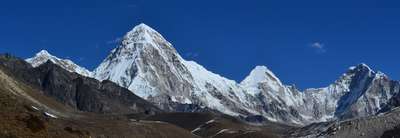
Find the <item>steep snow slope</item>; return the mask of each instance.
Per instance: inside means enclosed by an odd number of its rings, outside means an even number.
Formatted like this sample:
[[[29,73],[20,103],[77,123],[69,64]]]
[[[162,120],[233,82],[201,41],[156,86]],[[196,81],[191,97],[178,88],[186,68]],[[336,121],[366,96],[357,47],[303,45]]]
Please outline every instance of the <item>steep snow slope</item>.
[[[47,62],[48,61],[50,61],[58,65],[71,72],[75,72],[82,75],[87,77],[91,77],[92,75],[92,73],[88,70],[82,67],[81,67],[70,60],[66,59],[61,59],[48,53],[46,50],[43,50],[39,52],[33,57],[25,60],[33,66],[33,67],[37,67]]]
[[[146,99],[158,98],[156,96],[162,96],[166,93],[170,92],[168,96],[174,96],[176,101],[183,103],[192,103],[191,99],[188,99],[191,89],[188,80],[191,77],[188,71],[184,66],[182,62],[182,58],[178,55],[176,53],[175,49],[158,33],[146,25],[140,24],[131,31],[126,34],[120,46],[113,50],[110,55],[106,58],[94,72],[96,78],[100,80],[105,80],[107,79],[113,81],[122,86],[135,91],[140,96]]]
[[[244,89],[259,99],[262,106],[262,115],[270,120],[280,122],[292,122],[298,124],[308,124],[312,122],[321,122],[339,119],[344,119],[362,117],[375,115],[386,107],[392,108],[399,105],[393,105],[391,101],[394,95],[399,93],[399,82],[390,80],[387,76],[380,72],[375,72],[365,64],[361,64],[352,67],[335,82],[327,87],[314,89],[316,88],[307,89],[302,93],[292,86],[285,86],[280,81],[270,70],[263,66],[257,66],[241,84]]]
[[[303,99],[304,95],[300,92],[295,89],[294,86],[286,86],[282,84],[280,80],[276,77],[274,73],[264,66],[256,66],[251,72],[241,83],[241,85],[247,92],[251,94],[259,100],[257,105],[261,107],[258,111],[265,117],[272,121],[293,123],[296,124],[302,124],[309,121],[314,121],[316,120],[311,120],[300,112],[297,111],[301,109],[300,105],[304,105]]]
[[[344,119],[362,117],[375,115],[385,106],[391,103],[387,102],[392,98],[393,94],[399,92],[398,86],[398,82],[389,80],[388,77],[380,72],[374,72],[371,68],[364,64],[359,64],[358,66],[352,67],[336,81],[336,82],[325,88],[315,89],[308,89],[304,92],[306,96],[304,108],[308,111],[314,111],[311,115],[316,118],[320,118],[320,121],[324,121],[338,119]]]
[[[168,41],[167,41],[155,30],[144,24],[140,24],[126,34],[121,44],[115,49],[111,53],[94,72],[96,78],[100,80],[111,80],[122,86],[132,90],[136,94],[154,103],[164,109],[173,110],[172,103],[187,104],[193,104],[215,109],[224,113],[232,115],[237,115],[255,113],[249,106],[252,106],[249,99],[250,95],[246,94],[234,81],[226,79],[220,76],[208,71],[201,66],[194,62],[184,60],[177,52]]]
[[[260,93],[260,90],[258,89],[259,83],[266,83],[271,89],[275,91],[279,91],[279,89],[283,87],[283,85],[279,79],[266,67],[264,66],[256,66],[251,72],[241,83],[241,85],[245,88],[249,88],[247,89],[251,92],[255,92],[251,94],[256,94]],[[254,89],[252,90],[249,89]]]
[[[225,78],[211,72],[206,69],[202,66],[193,61],[185,61],[184,63],[191,73],[194,79],[193,82],[194,86],[194,95],[199,98],[206,107],[210,107],[217,110],[222,111],[227,108],[236,113],[229,113],[238,115],[243,114],[243,115],[252,114],[260,114],[255,108],[257,103],[252,95],[243,90],[241,86],[234,81]]]

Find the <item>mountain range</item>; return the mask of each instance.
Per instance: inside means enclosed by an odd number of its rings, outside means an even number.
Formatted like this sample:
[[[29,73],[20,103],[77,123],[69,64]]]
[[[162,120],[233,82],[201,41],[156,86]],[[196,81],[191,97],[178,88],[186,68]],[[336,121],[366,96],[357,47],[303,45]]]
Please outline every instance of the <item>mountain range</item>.
[[[159,32],[144,24],[139,24],[126,34],[120,42],[94,71],[90,71],[78,65],[67,59],[61,59],[48,53],[45,49],[33,57],[25,60],[34,67],[38,68],[49,61],[70,72],[76,73],[100,82],[110,81],[128,90],[149,102],[162,110],[172,112],[206,112],[211,111],[247,120],[254,120],[258,123],[268,121],[299,126],[303,126],[320,122],[327,122],[373,116],[392,110],[399,105],[400,94],[399,96],[400,83],[391,79],[382,72],[375,71],[365,64],[361,64],[351,67],[333,83],[326,87],[320,88],[312,88],[301,91],[294,86],[283,84],[275,74],[265,66],[256,66],[241,83],[226,78],[210,71],[194,61],[189,61],[182,58],[172,45]],[[75,102],[69,102],[73,107]]]

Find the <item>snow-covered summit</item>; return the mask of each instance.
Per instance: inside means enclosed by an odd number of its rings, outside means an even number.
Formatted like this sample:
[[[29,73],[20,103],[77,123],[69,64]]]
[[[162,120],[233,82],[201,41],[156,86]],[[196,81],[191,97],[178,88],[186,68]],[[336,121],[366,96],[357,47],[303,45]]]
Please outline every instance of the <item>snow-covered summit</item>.
[[[373,73],[374,73],[376,72],[372,70],[367,64],[363,63],[359,64],[358,65],[349,67],[349,71],[352,72],[361,71],[365,71]]]
[[[265,66],[256,66],[250,73],[241,83],[242,86],[247,87],[257,87],[259,83],[263,83],[264,82],[269,84],[267,85],[273,86],[272,89],[273,87],[275,91],[279,91],[278,89],[283,86],[280,80],[275,75],[272,71],[271,71]]]
[[[44,63],[47,62],[48,59],[52,59],[56,58],[47,52],[49,51],[43,50],[42,50],[36,54],[35,57],[27,59],[25,60],[28,61],[30,63],[31,63],[32,66],[35,67],[39,66]]]
[[[144,23],[141,23],[137,25],[130,31],[128,32],[133,32],[138,30],[142,30],[140,29],[145,30],[146,30],[154,32],[158,32],[156,30],[149,26]]]
[[[167,42],[163,36],[155,30],[149,26],[143,23],[141,23],[133,28],[131,31],[127,32],[122,41],[122,45],[125,46],[133,46],[132,43],[166,43],[169,45],[161,45],[163,46],[167,46],[172,45],[168,42]],[[154,46],[158,46],[156,45],[151,45]]]
[[[194,62],[187,61],[183,59],[170,43],[160,34],[150,27],[144,24],[140,24],[127,33],[122,41],[99,66],[94,72],[96,78],[100,80],[110,80],[124,87],[129,89],[139,96],[152,102],[164,109],[169,110],[176,110],[171,106],[173,103],[184,104],[193,104],[217,110],[230,115],[247,114],[253,112],[251,108],[247,108],[249,103],[246,105],[240,102],[248,102],[246,94],[239,86],[236,82],[224,78],[207,70],[200,65]]]
[[[61,59],[55,56],[51,55],[48,51],[44,50],[39,51],[34,57],[26,59],[26,61],[32,65],[33,67],[37,67],[49,61],[53,62],[53,63],[58,65],[71,72],[75,72],[84,76],[91,77],[92,75],[92,73],[88,70],[82,67],[81,67],[70,60],[68,59]]]
[[[35,55],[39,56],[38,55],[51,56],[51,54],[46,50],[42,50]]]

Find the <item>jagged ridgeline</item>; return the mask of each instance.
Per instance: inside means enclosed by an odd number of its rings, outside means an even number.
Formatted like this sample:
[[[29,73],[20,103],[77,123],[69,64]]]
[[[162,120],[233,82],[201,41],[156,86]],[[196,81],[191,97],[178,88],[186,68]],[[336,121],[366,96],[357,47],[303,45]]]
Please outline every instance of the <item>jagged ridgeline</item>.
[[[127,89],[119,86],[110,81],[99,82],[98,80],[82,76],[76,73],[70,72],[51,62],[46,62],[34,68],[28,63],[21,59],[8,55],[0,55],[0,137],[10,138],[21,137],[37,138],[50,137],[70,138],[93,137],[193,137],[197,137],[189,131],[171,124],[154,121],[134,121],[145,117],[164,112],[145,100],[135,95]],[[133,121],[128,116],[136,115]]]
[[[6,71],[16,75],[18,79],[28,84],[41,91],[46,95],[54,98],[58,101],[79,111],[83,111],[107,114],[118,114],[141,113],[147,112],[148,113],[152,113],[161,112],[161,110],[145,100],[137,96],[126,88],[121,87],[110,81],[103,81],[101,82],[95,79],[83,76],[65,69],[57,64],[50,60],[39,65],[34,68],[24,61],[10,55],[2,55],[0,59],[1,64]]]
[[[352,67],[329,86],[322,88],[313,88],[300,91],[293,86],[285,85],[266,66],[258,66],[240,83],[233,81],[211,72],[195,62],[183,59],[169,42],[159,33],[144,23],[136,26],[124,36],[121,42],[104,60],[93,72],[87,70],[75,64],[71,61],[57,58],[44,51],[40,52],[34,57],[26,60],[36,67],[50,61],[71,72],[75,72],[101,81],[109,80],[129,90],[140,97],[147,100],[161,109],[168,111],[182,111],[187,112],[214,111],[233,116],[238,116],[253,121],[255,116],[263,118],[255,120],[267,120],[282,123],[304,125],[316,122],[321,122],[371,116],[398,106],[399,92],[399,82],[391,80],[383,73],[374,71],[364,63]]]

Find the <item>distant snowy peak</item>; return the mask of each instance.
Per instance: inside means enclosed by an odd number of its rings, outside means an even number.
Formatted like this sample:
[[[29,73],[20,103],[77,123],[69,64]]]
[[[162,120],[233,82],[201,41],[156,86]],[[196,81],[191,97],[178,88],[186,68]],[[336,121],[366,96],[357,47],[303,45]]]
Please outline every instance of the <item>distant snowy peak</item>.
[[[283,85],[282,82],[276,76],[276,75],[265,66],[256,66],[250,73],[241,83],[242,86],[246,88],[258,88],[260,83],[267,83],[267,85],[271,87],[274,91],[279,91],[279,88],[284,86]]]
[[[368,77],[374,76],[376,74],[375,71],[370,68],[367,64],[363,63],[359,64],[355,66],[352,66],[348,68],[347,72],[346,72],[337,80],[336,80],[335,84],[346,83],[350,83],[354,78]],[[348,85],[350,84],[346,84]]]
[[[255,82],[275,81],[276,82],[280,84],[282,84],[281,82],[275,74],[265,66],[256,66],[250,73],[250,75],[241,83],[244,83],[248,81]]]
[[[142,23],[136,26],[130,31],[125,35],[122,41],[122,45],[125,46],[129,46],[127,47],[134,46],[131,44],[140,43],[148,43],[155,44],[151,46],[171,46],[171,45],[162,35],[152,28],[145,24]],[[160,45],[158,44],[162,44],[165,43],[164,45]],[[158,47],[161,48],[163,47]]]
[[[84,76],[91,77],[92,75],[92,73],[88,70],[82,67],[81,67],[70,60],[66,59],[61,59],[57,57],[52,55],[48,52],[45,50],[41,50],[41,51],[37,53],[34,57],[26,59],[27,62],[30,63],[33,67],[37,67],[47,62],[48,61],[50,61],[58,65],[71,72],[75,72]]]
[[[364,63],[360,63],[362,64],[357,64],[359,65],[349,67],[349,70],[342,75],[333,85],[341,85],[342,88],[344,88],[348,89],[350,86],[351,82],[355,82],[362,81],[362,79],[373,78],[377,77],[381,77],[388,78],[384,73],[380,72],[381,71],[376,72],[372,69],[366,64]]]
[[[41,50],[41,51],[37,53],[34,57],[26,59],[26,61],[30,63],[33,67],[37,67],[43,64],[49,60],[50,59],[56,58],[50,54],[45,50]]]
[[[348,73],[361,72],[365,72],[373,74],[376,72],[370,68],[367,64],[363,63],[362,63],[360,64],[359,64],[355,66],[350,67]]]

